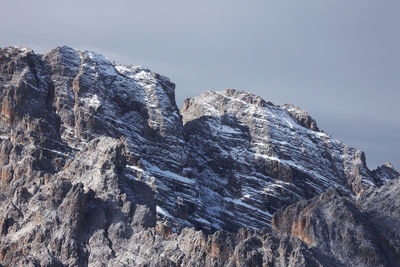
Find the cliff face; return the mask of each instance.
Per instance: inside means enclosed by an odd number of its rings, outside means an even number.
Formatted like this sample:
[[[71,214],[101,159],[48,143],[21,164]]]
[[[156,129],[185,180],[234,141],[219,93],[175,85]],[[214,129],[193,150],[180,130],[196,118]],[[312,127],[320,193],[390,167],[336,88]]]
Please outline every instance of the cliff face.
[[[213,208],[218,211],[221,206],[230,212],[223,215],[223,225],[231,225],[234,220],[238,227],[250,226],[254,228],[269,227],[272,214],[278,209],[293,203],[319,194],[332,187],[346,190],[353,194],[357,194],[367,187],[376,185],[377,181],[365,165],[365,157],[362,151],[350,147],[324,133],[319,131],[315,121],[304,111],[293,105],[276,106],[246,92],[227,89],[222,92],[209,92],[194,98],[186,100],[181,112],[183,119],[186,144],[191,152],[189,156],[194,170],[198,171],[197,175],[200,188],[206,188],[203,198],[207,204],[207,209]],[[203,217],[212,222],[218,216],[218,212],[209,214],[205,211]],[[212,193],[207,192],[211,187]]]
[[[118,66],[97,53],[60,47],[42,55],[35,54],[32,50],[10,47],[0,50],[0,212],[0,261],[1,265],[68,266],[131,265],[170,266],[296,266],[300,265],[323,266],[356,264],[389,266],[399,256],[398,233],[383,225],[398,224],[397,202],[378,200],[398,189],[397,172],[387,164],[372,172],[366,167],[364,154],[322,133],[308,113],[293,105],[277,106],[249,93],[233,90],[211,92],[186,100],[181,112],[176,107],[174,85],[168,79],[141,66]],[[346,228],[358,238],[349,241],[338,219],[326,218],[327,210],[346,219]],[[346,248],[359,257],[353,261],[353,254],[346,254]],[[377,226],[381,232],[369,234]],[[328,188],[337,188],[321,196]],[[370,243],[365,250],[359,244]]]
[[[299,202],[275,213],[273,220],[273,228],[281,233],[299,238],[310,248],[316,248],[324,254],[333,256],[337,262],[347,266],[396,266],[400,260],[399,247],[399,234],[398,229],[400,215],[390,213],[386,210],[398,210],[399,205],[397,199],[399,195],[393,195],[390,204],[388,200],[384,203],[377,204],[376,193],[386,195],[394,189],[385,186],[381,188],[372,190],[374,196],[368,196],[364,194],[356,201],[352,200],[348,195],[335,189],[329,190],[321,196]],[[375,214],[375,205],[379,205],[382,210],[379,214]],[[393,229],[387,226],[389,221],[398,226]]]

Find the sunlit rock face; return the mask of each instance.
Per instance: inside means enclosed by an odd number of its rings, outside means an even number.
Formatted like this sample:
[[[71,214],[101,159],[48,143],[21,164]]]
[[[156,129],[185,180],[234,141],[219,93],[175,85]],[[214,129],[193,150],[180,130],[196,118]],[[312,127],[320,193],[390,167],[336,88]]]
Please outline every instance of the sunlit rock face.
[[[247,92],[229,89],[224,91],[206,93],[186,100],[180,112],[175,103],[175,86],[168,78],[152,72],[147,67],[117,65],[95,52],[74,50],[68,47],[59,47],[45,54],[35,54],[30,48],[7,47],[0,50],[0,262],[3,266],[99,266],[103,265],[184,266],[277,266],[388,265],[398,256],[398,233],[386,227],[391,223],[398,226],[397,202],[382,197],[397,193],[399,173],[387,164],[372,172],[366,167],[364,152],[347,146],[319,129],[314,119],[305,111],[294,105],[277,106]],[[345,247],[341,242],[348,242],[337,232],[344,228],[351,232],[355,226],[358,239]],[[343,253],[366,241],[372,248],[353,250],[359,260],[353,261]],[[346,229],[323,212],[330,211],[338,218],[345,215]],[[386,230],[370,236],[366,233],[376,226]],[[326,235],[336,241],[327,244]],[[369,215],[383,220],[364,219]],[[333,187],[336,193],[323,193]],[[382,244],[379,237],[389,241]],[[389,252],[381,252],[383,245]],[[371,258],[363,258],[364,251]]]
[[[200,188],[204,188],[203,199],[208,202],[202,217],[212,222],[222,213],[223,225],[230,225],[234,220],[238,227],[250,226],[254,228],[269,227],[271,214],[280,208],[300,200],[309,198],[325,191],[329,188],[341,188],[355,195],[370,186],[376,186],[377,180],[366,167],[364,153],[341,142],[318,130],[316,123],[306,112],[293,105],[276,106],[256,96],[246,92],[228,89],[220,92],[209,92],[187,100],[181,110],[184,126],[186,145],[192,153],[189,154],[191,165],[196,172]],[[215,212],[206,214],[211,210]]]

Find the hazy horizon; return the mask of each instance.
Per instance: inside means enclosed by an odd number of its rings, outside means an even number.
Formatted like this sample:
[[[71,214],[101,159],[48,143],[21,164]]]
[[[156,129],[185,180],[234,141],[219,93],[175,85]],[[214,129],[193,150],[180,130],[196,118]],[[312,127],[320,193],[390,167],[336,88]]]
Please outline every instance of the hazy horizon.
[[[5,1],[0,12],[0,48],[10,45],[30,47],[38,52],[44,52],[60,45],[67,45],[79,49],[96,51],[121,64],[137,64],[146,65],[152,70],[168,77],[176,84],[176,96],[178,107],[182,105],[184,98],[196,96],[205,91],[232,88],[248,91],[276,104],[293,103],[307,110],[317,121],[321,129],[347,144],[365,151],[368,165],[372,169],[388,161],[392,162],[395,168],[400,169],[400,105],[400,66],[400,36],[397,32],[400,24],[400,2],[393,0],[378,2],[370,0],[356,0],[352,2],[305,0],[293,3],[269,1],[205,1],[194,3],[173,0],[168,2],[147,1],[143,2],[71,1],[63,3],[46,0],[38,2]]]

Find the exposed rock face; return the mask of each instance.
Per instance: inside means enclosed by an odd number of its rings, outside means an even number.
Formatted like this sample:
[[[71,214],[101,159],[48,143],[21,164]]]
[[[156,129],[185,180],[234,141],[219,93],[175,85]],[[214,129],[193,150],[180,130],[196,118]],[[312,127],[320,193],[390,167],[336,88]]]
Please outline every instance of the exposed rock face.
[[[282,108],[286,109],[292,117],[293,118],[295,119],[297,123],[304,127],[318,132],[320,131],[317,125],[317,122],[310,116],[308,112],[295,105],[291,105],[287,104],[282,106]]]
[[[0,266],[222,266],[390,266],[399,259],[399,203],[396,197],[399,193],[398,172],[386,165],[372,172],[366,167],[364,154],[359,150],[349,147],[320,131],[308,113],[293,105],[276,106],[256,96],[240,91],[209,92],[186,101],[180,113],[175,103],[174,86],[168,79],[141,66],[118,66],[96,53],[59,47],[43,55],[34,54],[32,50],[9,47],[0,51]],[[317,196],[332,187],[337,189]]]
[[[399,214],[388,214],[387,209],[399,210],[399,201],[393,199],[394,203],[382,202],[378,204],[382,210],[381,212],[382,218],[370,214],[376,211],[371,203],[377,203],[375,198],[363,196],[359,206],[350,198],[344,194],[336,190],[330,190],[320,196],[308,200],[304,200],[286,208],[278,211],[273,218],[273,228],[285,234],[297,237],[309,246],[309,248],[317,248],[324,254],[333,256],[337,261],[346,266],[397,266],[400,260],[399,245],[398,241],[400,236],[397,230],[392,231],[387,228],[388,225],[378,220],[383,219],[389,221],[394,217],[394,225],[399,225]],[[387,187],[379,189],[374,189],[372,194],[385,195],[389,194],[390,190]],[[382,224],[386,225],[386,228],[381,227]]]
[[[357,202],[363,211],[367,213],[369,218],[377,225],[380,231],[387,232],[388,241],[395,242],[400,245],[400,208],[400,178],[397,178],[390,181],[379,188],[373,189],[366,191],[358,198]]]
[[[208,92],[194,98],[186,100],[181,112],[183,119],[186,142],[192,152],[189,156],[191,165],[195,171],[201,191],[205,191],[202,197],[207,203],[206,209],[213,212],[204,212],[201,216],[209,221],[215,221],[215,217],[220,217],[222,222],[216,221],[225,229],[235,221],[237,227],[251,226],[256,228],[269,226],[272,212],[302,199],[306,199],[321,193],[331,187],[340,188],[357,194],[365,188],[376,185],[376,180],[366,166],[364,153],[348,146],[319,131],[313,119],[305,112],[294,105],[276,106],[246,92],[227,89],[222,92]],[[228,212],[220,216],[221,205]],[[212,193],[208,192],[211,187]]]
[[[373,176],[376,177],[377,181],[380,181],[380,184],[386,183],[387,182],[395,178],[396,178],[400,177],[400,173],[394,169],[391,163],[390,162],[386,162],[385,164],[372,171]]]

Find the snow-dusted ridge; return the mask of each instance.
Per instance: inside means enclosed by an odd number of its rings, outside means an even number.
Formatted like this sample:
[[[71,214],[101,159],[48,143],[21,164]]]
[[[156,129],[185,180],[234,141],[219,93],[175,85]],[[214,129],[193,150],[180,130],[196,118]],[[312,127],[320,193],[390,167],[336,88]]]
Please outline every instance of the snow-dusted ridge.
[[[228,89],[223,91],[207,92],[199,96],[186,100],[181,112],[185,129],[187,144],[196,155],[192,156],[201,170],[197,177],[209,177],[199,182],[200,187],[213,187],[216,192],[224,192],[218,196],[204,197],[207,202],[219,207],[226,201],[226,208],[232,212],[232,220],[243,226],[260,227],[268,227],[271,218],[264,213],[271,214],[278,208],[323,192],[331,187],[338,188],[358,194],[365,187],[374,186],[377,182],[365,164],[364,155],[362,151],[349,147],[319,130],[316,123],[307,112],[294,105],[277,106],[245,91]],[[227,199],[237,199],[245,202],[246,206]],[[205,212],[205,219],[212,220]],[[225,185],[233,184],[230,188]]]
[[[20,98],[27,101],[19,113],[11,114],[16,118],[26,113],[41,119],[51,114],[60,125],[53,145],[45,144],[37,147],[61,157],[75,158],[75,154],[86,149],[91,140],[104,136],[124,140],[129,148],[129,155],[123,171],[125,176],[135,180],[146,182],[156,193],[158,219],[167,221],[177,230],[187,226],[212,231],[220,229],[235,231],[242,227],[258,229],[270,226],[272,215],[275,211],[302,199],[307,199],[324,192],[331,187],[342,189],[356,195],[369,187],[375,187],[385,182],[387,170],[372,172],[367,168],[363,152],[344,144],[319,130],[317,124],[307,112],[294,105],[276,106],[248,92],[230,89],[216,92],[208,92],[187,100],[179,112],[175,102],[175,86],[168,78],[153,72],[144,66],[117,65],[103,56],[91,51],[81,51],[66,47],[59,47],[42,55],[36,55],[32,50],[8,47],[2,53],[12,55],[22,62],[29,62],[8,81],[2,82],[8,86],[18,86],[23,83],[24,93],[28,95],[33,92],[42,97],[37,101],[45,108],[52,107],[41,113],[34,110],[39,104],[32,105],[28,98]],[[0,140],[8,140],[10,136],[2,132]],[[87,177],[94,182],[96,177]],[[5,119],[10,114],[2,114]]]
[[[398,197],[400,190],[399,173],[388,163],[372,171],[366,167],[364,153],[343,143],[320,131],[315,121],[307,112],[294,105],[277,106],[247,92],[231,89],[208,93],[186,100],[180,112],[175,103],[175,85],[167,78],[140,66],[120,66],[93,52],[75,50],[68,47],[59,47],[45,54],[35,54],[32,50],[9,47],[0,51],[0,266],[291,266],[397,266],[400,258],[400,202]]]

